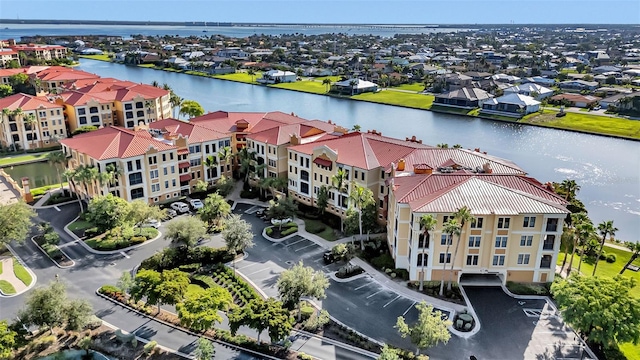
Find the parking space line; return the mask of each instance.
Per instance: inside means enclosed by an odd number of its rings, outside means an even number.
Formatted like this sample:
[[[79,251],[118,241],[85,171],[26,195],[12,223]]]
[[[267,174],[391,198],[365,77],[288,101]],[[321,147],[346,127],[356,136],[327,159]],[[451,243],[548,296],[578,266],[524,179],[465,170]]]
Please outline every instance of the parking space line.
[[[315,243],[310,244],[312,245],[305,246],[299,249],[293,251],[296,252],[297,252],[310,247],[317,246]]]
[[[385,290],[383,289],[380,290],[366,297],[368,299]]]
[[[125,253],[124,252],[120,252],[120,254],[124,256],[124,257],[128,259],[129,258],[131,257],[129,256]]]
[[[312,261],[316,263],[321,261],[325,259],[322,258],[317,259]]]
[[[396,296],[396,297],[388,302],[384,305],[383,304],[383,308],[385,308],[390,304],[396,300],[401,296],[399,295]]]
[[[54,209],[59,212],[62,210],[57,206],[54,206]]]
[[[259,273],[267,270],[271,270],[271,269],[267,267],[265,268],[264,268],[260,270],[247,274],[247,275],[251,275]]]
[[[237,267],[237,269],[245,269],[252,266],[259,264],[261,264],[257,262],[255,263],[251,263],[248,265],[240,267]]]
[[[405,316],[411,309],[416,303],[415,300],[405,311],[402,315],[403,316]]]
[[[284,247],[290,247],[288,246],[294,245],[298,243],[307,240],[303,238],[304,239],[301,239],[292,243],[284,245],[286,246]]]
[[[369,282],[367,283],[366,283],[363,285],[359,286],[353,290],[358,290],[367,286],[373,283]]]

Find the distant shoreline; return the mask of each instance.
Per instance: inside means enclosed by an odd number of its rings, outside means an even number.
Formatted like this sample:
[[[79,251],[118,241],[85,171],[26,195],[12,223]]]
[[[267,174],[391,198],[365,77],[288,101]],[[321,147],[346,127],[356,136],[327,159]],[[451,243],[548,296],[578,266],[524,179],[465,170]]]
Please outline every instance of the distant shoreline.
[[[234,22],[200,21],[170,22],[172,21],[120,21],[98,20],[75,20],[53,19],[0,19],[0,24],[28,24],[51,25],[109,25],[116,26],[120,25],[147,26],[176,26],[199,27],[205,26],[218,27],[346,27],[369,28],[430,28],[434,29],[441,28],[456,28],[467,29],[493,27],[498,26],[504,28],[514,28],[526,26],[547,27],[560,27],[564,26],[593,28],[612,27],[630,27],[637,26],[637,24],[582,24],[578,23],[570,24],[460,24],[378,24],[356,23],[256,23]]]

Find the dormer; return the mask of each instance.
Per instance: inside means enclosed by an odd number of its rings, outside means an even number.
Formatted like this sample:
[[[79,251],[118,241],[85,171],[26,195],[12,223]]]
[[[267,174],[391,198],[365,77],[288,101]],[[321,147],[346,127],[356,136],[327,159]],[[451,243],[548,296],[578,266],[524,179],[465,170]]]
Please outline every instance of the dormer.
[[[248,121],[244,119],[240,119],[235,122],[237,131],[239,132],[243,132],[247,130],[249,126],[249,122]]]

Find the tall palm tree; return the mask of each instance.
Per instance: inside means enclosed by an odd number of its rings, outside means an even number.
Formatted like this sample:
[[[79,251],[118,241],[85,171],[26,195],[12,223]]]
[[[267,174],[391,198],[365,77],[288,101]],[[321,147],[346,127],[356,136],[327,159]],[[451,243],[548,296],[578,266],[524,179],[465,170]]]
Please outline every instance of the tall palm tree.
[[[207,170],[209,181],[212,182],[212,177],[213,169],[217,168],[218,164],[218,162],[217,157],[210,155],[205,160],[205,166]]]
[[[600,241],[600,246],[597,255],[592,274],[592,276],[595,276],[599,260],[601,255],[602,255],[603,247],[608,236],[614,236],[618,228],[613,226],[613,220],[606,221],[602,221],[597,227],[598,231],[602,237]]]
[[[104,189],[105,185],[110,184],[111,179],[111,175],[107,172],[106,171],[104,172],[98,172],[98,173],[95,179],[98,182],[100,189],[101,196],[105,194]],[[108,193],[108,188],[107,191]]]
[[[2,114],[0,118],[0,128],[4,134],[9,134],[9,138],[10,136],[13,144],[13,138],[10,133],[12,133],[10,131],[6,131],[4,125],[6,122],[7,124],[9,120],[12,115],[13,112],[8,108],[3,108],[2,110]],[[15,144],[14,147],[15,149]]]
[[[119,178],[123,173],[123,170],[119,167],[118,166],[113,164],[110,164],[106,166],[105,171],[107,181],[106,183],[111,187]]]
[[[578,273],[580,273],[582,263],[584,259],[585,255],[585,249],[589,246],[590,242],[593,238],[597,236],[596,229],[591,220],[580,223],[577,227],[578,236],[580,240],[581,251],[578,269]]]
[[[227,172],[226,169],[227,165],[229,164],[232,158],[232,151],[230,146],[224,146],[226,147],[221,147],[218,153],[218,157],[222,163],[223,161],[224,163],[224,169],[223,167],[225,173]]]
[[[256,74],[255,70],[251,69],[250,68],[247,72],[247,74],[251,76],[251,80],[253,84],[254,80]]]
[[[89,185],[93,183],[96,180],[98,180],[99,172],[97,168],[90,166],[81,166],[76,169],[74,179],[75,177],[75,181],[83,185],[85,192],[85,198],[88,199],[89,197]]]
[[[351,96],[355,95],[354,94],[355,87],[358,85],[358,81],[356,79],[352,79],[349,83],[349,84],[351,88]]]
[[[173,117],[176,118],[176,110],[179,109],[180,106],[184,100],[184,99],[175,94],[176,93],[171,92],[169,101],[172,107],[173,111]]]
[[[426,239],[426,243],[430,245],[431,233],[435,228],[437,224],[437,219],[433,215],[429,214],[430,215],[424,215],[420,218],[419,223],[422,234]],[[422,264],[421,262],[422,270],[422,275],[420,279],[419,291],[423,291],[423,287],[425,274],[424,265],[426,261],[424,257],[426,253],[422,252]],[[427,244],[427,248],[430,246]]]
[[[640,242],[627,242],[626,245],[632,253],[632,254],[629,260],[624,266],[619,273],[621,276],[629,266],[630,265],[639,257],[640,257]]]
[[[336,174],[331,177],[331,188],[338,191],[338,203],[337,205],[342,207],[345,204],[342,204],[342,194],[347,192],[347,175],[343,168],[339,168]],[[344,231],[344,226],[343,219],[344,218],[340,217],[341,221],[341,231]]]
[[[573,239],[573,245],[571,257],[569,262],[569,266],[567,270],[567,276],[569,276],[572,270],[573,260],[576,250],[578,246],[579,239],[579,235],[577,229],[579,225],[587,221],[590,221],[586,213],[581,212],[579,213],[574,213],[570,215],[572,227]]]
[[[575,198],[581,187],[577,184],[575,180],[564,179],[561,183],[559,187],[562,189],[565,194],[565,200],[568,201],[571,199]]]
[[[325,85],[326,91],[327,92],[329,92],[330,88],[332,82],[330,78],[325,78],[324,80],[323,78],[322,84]]]
[[[63,175],[67,180],[70,186],[70,191],[73,191],[76,195],[78,199],[81,214],[84,210],[83,209],[83,205],[82,200],[77,191],[76,185],[77,173],[76,169],[67,169],[63,174]]]
[[[450,247],[454,235],[458,235],[461,233],[461,229],[460,225],[456,219],[452,218],[445,223],[442,232],[448,235],[446,239],[446,248],[445,255],[443,263],[443,270],[442,274],[439,294],[442,296],[444,295],[444,277],[446,270],[446,265]]]
[[[454,218],[457,219],[460,224],[460,233],[458,233],[458,240],[457,240],[452,259],[450,268],[448,285],[446,290],[451,291],[452,284],[453,270],[454,266],[461,240],[461,235],[464,228],[467,223],[473,221],[474,217],[471,213],[469,207],[464,206],[458,209],[454,214]]]
[[[30,113],[25,116],[23,121],[24,121],[25,126],[30,128],[31,134],[31,147],[29,148],[33,149],[34,147],[34,143],[35,139],[34,134],[37,127],[37,120],[34,114]]]
[[[363,234],[362,213],[365,208],[374,202],[373,193],[369,188],[358,185],[353,181],[351,191],[349,195],[350,203],[352,203],[356,209],[358,213],[359,219],[359,230],[361,250],[364,250]]]
[[[19,118],[21,118],[23,115],[23,110],[19,107],[14,110],[13,111],[11,115],[13,116],[14,121],[18,122]],[[17,148],[14,141],[14,151],[17,151]]]
[[[49,164],[53,165],[56,170],[58,180],[60,184],[60,188],[62,192],[63,187],[60,169],[65,167],[67,163],[67,158],[65,154],[61,151],[50,152],[47,156],[47,160]]]

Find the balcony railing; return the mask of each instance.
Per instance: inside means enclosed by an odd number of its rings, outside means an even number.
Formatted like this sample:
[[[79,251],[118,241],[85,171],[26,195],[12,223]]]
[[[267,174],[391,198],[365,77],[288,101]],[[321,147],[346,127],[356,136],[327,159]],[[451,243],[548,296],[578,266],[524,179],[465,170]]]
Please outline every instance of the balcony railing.
[[[546,240],[543,244],[543,250],[553,250],[554,248],[554,242],[546,242]]]
[[[541,260],[540,264],[540,268],[542,268],[549,269],[551,266],[551,261],[543,260]]]

